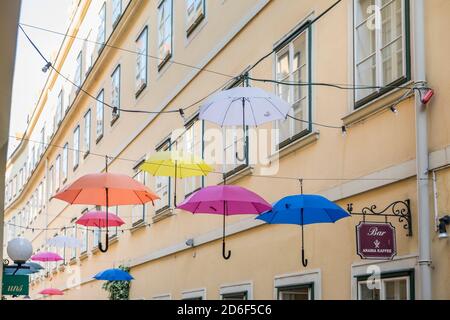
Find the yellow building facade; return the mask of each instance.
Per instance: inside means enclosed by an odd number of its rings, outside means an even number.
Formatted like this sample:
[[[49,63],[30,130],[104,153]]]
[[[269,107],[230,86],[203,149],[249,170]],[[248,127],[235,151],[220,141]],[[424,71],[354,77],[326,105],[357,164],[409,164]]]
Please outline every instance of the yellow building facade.
[[[96,1],[82,0],[75,5],[65,39],[51,63],[65,78],[50,69],[47,81],[19,145],[7,162],[4,242],[19,236],[32,240],[34,251],[58,251],[65,261],[43,264],[46,269],[30,277],[30,297],[41,298],[38,292],[48,286],[65,290],[62,299],[107,299],[108,294],[92,276],[103,269],[128,265],[133,278],[129,299],[423,299],[421,242],[419,226],[418,183],[416,165],[416,103],[414,96],[422,79],[416,77],[420,26],[417,20],[420,0],[343,0],[329,10],[335,1],[247,0],[118,0]],[[305,226],[305,249],[309,264],[301,266],[299,225],[267,225],[246,215],[227,218],[227,246],[232,252],[230,260],[224,260],[221,253],[222,219],[212,215],[196,215],[173,208],[174,179],[152,176],[139,171],[138,166],[153,153],[169,148],[191,152],[212,163],[215,171],[203,178],[186,178],[177,181],[178,203],[201,187],[223,183],[223,172],[228,183],[247,187],[271,203],[287,195],[300,194],[300,181],[306,194],[321,194],[345,208],[351,203],[355,213],[375,204],[377,213],[396,201],[410,200],[411,236],[397,216],[386,219],[396,227],[397,256],[387,261],[362,260],[356,252],[355,227],[364,217],[356,215],[334,223]],[[450,184],[449,81],[450,67],[446,54],[450,49],[446,31],[450,30],[450,3],[445,0],[424,1],[424,23],[426,86],[436,93],[426,107],[428,130],[427,210],[422,215],[428,218],[427,238],[430,250],[431,293],[433,299],[450,299],[450,258],[448,238],[438,238],[439,219],[450,212]],[[110,231],[110,249],[104,254],[96,247],[101,233],[75,225],[74,221],[93,206],[68,205],[51,197],[65,186],[86,173],[105,171],[105,157],[109,157],[108,171],[130,175],[150,188],[162,198],[153,205],[111,207],[127,224]],[[248,152],[244,151],[242,128],[223,128],[196,118],[203,98],[216,91],[246,84],[274,92],[293,105],[288,120],[248,129]],[[83,245],[76,250],[47,247],[46,240],[62,234],[79,238]],[[380,280],[378,288],[369,288],[366,280],[375,274]],[[384,217],[366,216],[367,220],[385,222]],[[245,82],[238,76],[248,74]],[[41,66],[29,72],[40,72]]]

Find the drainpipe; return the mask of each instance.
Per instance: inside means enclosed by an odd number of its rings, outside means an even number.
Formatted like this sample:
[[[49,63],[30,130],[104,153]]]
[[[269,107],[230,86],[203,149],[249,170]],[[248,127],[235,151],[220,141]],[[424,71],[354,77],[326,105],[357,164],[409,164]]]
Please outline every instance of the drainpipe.
[[[428,177],[429,164],[428,153],[427,120],[427,113],[426,106],[422,102],[419,90],[415,90],[416,128],[416,155],[418,218],[419,269],[420,289],[420,299],[425,300],[432,300],[431,266],[431,245],[430,222],[430,209],[428,193],[429,188]],[[414,7],[413,28],[414,32],[414,76],[416,81],[420,87],[425,85],[426,77],[425,38],[425,31],[424,0],[414,0]]]

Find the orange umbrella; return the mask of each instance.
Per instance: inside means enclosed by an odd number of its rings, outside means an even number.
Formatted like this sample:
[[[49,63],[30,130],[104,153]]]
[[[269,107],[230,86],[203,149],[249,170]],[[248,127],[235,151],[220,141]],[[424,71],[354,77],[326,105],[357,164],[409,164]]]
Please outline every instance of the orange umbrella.
[[[107,206],[105,212],[108,212],[108,206],[127,205],[135,205],[144,204],[151,201],[152,202],[160,197],[154,193],[147,187],[128,176],[121,174],[107,173],[88,174],[81,177],[72,183],[68,185],[52,197],[62,200],[71,204],[77,204]],[[104,249],[99,242],[99,250],[105,253],[108,249],[108,228],[106,230],[106,244]],[[108,216],[106,213],[106,227],[108,227]]]

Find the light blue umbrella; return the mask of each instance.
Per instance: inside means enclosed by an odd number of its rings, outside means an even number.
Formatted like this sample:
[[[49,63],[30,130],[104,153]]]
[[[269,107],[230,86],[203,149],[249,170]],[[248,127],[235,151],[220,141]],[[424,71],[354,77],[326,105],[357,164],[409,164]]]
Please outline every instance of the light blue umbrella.
[[[112,268],[114,269],[107,269],[98,273],[93,277],[98,280],[113,281],[130,281],[134,279],[129,273],[117,268]]]
[[[295,195],[284,197],[273,204],[272,209],[263,213],[255,218],[271,224],[294,224],[302,226],[302,263],[305,268],[308,262],[304,255],[304,237],[303,226],[308,224],[325,223],[333,223],[343,218],[349,217],[350,214],[334,203],[322,196],[318,195],[311,195]]]

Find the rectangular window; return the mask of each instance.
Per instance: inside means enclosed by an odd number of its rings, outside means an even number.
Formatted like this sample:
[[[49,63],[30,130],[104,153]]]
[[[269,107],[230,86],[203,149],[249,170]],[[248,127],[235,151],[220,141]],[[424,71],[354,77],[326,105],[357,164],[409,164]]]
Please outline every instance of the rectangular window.
[[[90,153],[91,137],[91,110],[89,109],[84,116],[84,156],[85,156]]]
[[[109,227],[109,239],[117,237],[118,233],[118,227]],[[108,209],[109,212],[114,214],[118,216],[119,216],[119,206],[113,206]]]
[[[381,275],[381,279],[376,280],[360,279],[358,281],[358,300],[413,300],[413,282],[411,273],[406,273],[398,276]]]
[[[18,180],[19,187],[19,191],[22,191],[24,183],[24,174],[23,169],[22,167],[19,171]]]
[[[76,238],[77,229],[77,225],[75,224],[75,220],[77,219],[72,219],[71,222],[74,226],[66,229],[66,234],[67,236],[72,238]],[[76,255],[77,251],[76,247],[72,247],[74,248],[67,248],[68,250],[68,256],[69,260],[72,260],[76,258]]]
[[[73,170],[76,170],[78,167],[79,163],[79,159],[80,139],[80,126],[78,125],[75,129],[73,135]]]
[[[41,182],[38,187],[38,206],[40,213],[44,207],[45,202],[44,199],[44,192],[43,183]]]
[[[104,3],[99,13],[98,20],[99,18],[98,23],[97,42],[101,44],[98,47],[98,52],[100,52],[103,48],[106,41],[106,3]]]
[[[277,288],[278,294],[278,300],[312,300],[313,298],[313,293],[312,295],[313,288],[313,284],[307,284],[303,285],[286,287],[281,287]]]
[[[171,178],[166,176],[155,176],[155,190],[156,194],[160,197],[161,200],[155,201],[155,213],[158,214],[170,207],[170,197],[171,189],[170,191]],[[156,151],[165,151],[170,150],[171,139],[167,139],[164,143],[159,146]]]
[[[172,0],[164,0],[160,2],[158,9],[158,54],[159,62],[158,69],[160,70],[163,66],[170,58],[172,54]]]
[[[81,255],[87,253],[88,249],[88,236],[87,227],[81,226],[76,227],[78,228],[79,238],[81,241],[80,253]]]
[[[409,0],[354,0],[354,81],[356,86],[383,87],[400,84],[407,81],[410,77],[409,36]],[[356,90],[354,96],[356,108],[392,89],[393,88],[369,88]]]
[[[247,294],[246,290],[245,292],[241,292],[225,294],[222,295],[222,300],[248,300]]]
[[[136,57],[136,98],[140,94],[147,84],[147,72],[148,50],[148,29],[149,28],[145,27],[138,37],[136,41],[137,51],[138,53]]]
[[[61,167],[62,173],[62,179],[64,184],[68,177],[68,144],[67,142],[64,146],[62,156],[62,169]]]
[[[17,176],[18,175],[14,176],[12,186],[13,184],[13,196],[15,197],[17,194]]]
[[[185,155],[190,155],[198,159],[203,158],[203,121],[198,121],[196,117],[186,125],[186,131],[183,136],[183,143],[182,147]],[[196,176],[192,177],[183,178],[184,182],[185,194],[186,197],[201,188],[203,185],[204,180],[202,176]]]
[[[55,131],[56,131],[60,123],[61,123],[64,111],[63,109],[64,103],[64,93],[62,89],[61,89],[58,96],[56,109],[55,126]]]
[[[45,125],[42,126],[40,133],[40,155],[41,157],[46,148],[45,130]]]
[[[205,15],[205,0],[186,0],[186,5],[187,9],[186,13],[187,15],[186,20],[187,18],[187,28],[186,32],[188,36],[203,19]]]
[[[104,90],[101,90],[97,97],[96,108],[96,142],[100,141],[103,136],[104,130]]]
[[[146,205],[137,205],[132,207],[132,226],[136,226],[145,221],[145,219]],[[139,171],[134,177],[135,180],[145,185],[146,181],[146,176],[145,172],[141,171]]]
[[[121,73],[121,68],[119,64],[114,71],[111,76],[112,86],[112,93],[111,91],[112,97],[112,108],[113,106],[111,123],[112,125],[115,121],[120,115],[120,87],[121,83],[120,79]]]
[[[61,178],[61,157],[62,156],[58,155],[55,161],[55,172],[54,170],[55,176],[55,190],[56,192],[59,191]]]
[[[113,26],[115,26],[119,20],[120,17],[122,13],[122,0],[112,0],[112,16]]]
[[[311,30],[309,26],[301,28],[280,45],[276,49],[276,80],[280,82],[296,82],[307,83],[311,81],[311,70],[310,59],[311,47],[310,43],[311,39]],[[276,127],[278,130],[278,149],[294,141],[312,130],[311,105],[311,100],[310,96],[311,90],[311,86],[293,86],[281,84],[277,84],[276,88],[277,94],[280,98],[292,105],[287,118],[276,122]]]
[[[93,233],[93,241],[92,246],[93,248],[97,248],[101,238],[101,232],[100,228],[92,228],[94,229],[90,229]]]
[[[82,77],[82,51],[80,51],[78,55],[76,60],[76,64],[74,76],[74,83],[77,85],[75,86],[81,87]]]
[[[54,168],[52,165],[49,169],[48,174],[48,181],[47,179],[48,187],[48,199],[50,199],[53,195],[54,191],[53,187],[54,183]]]

